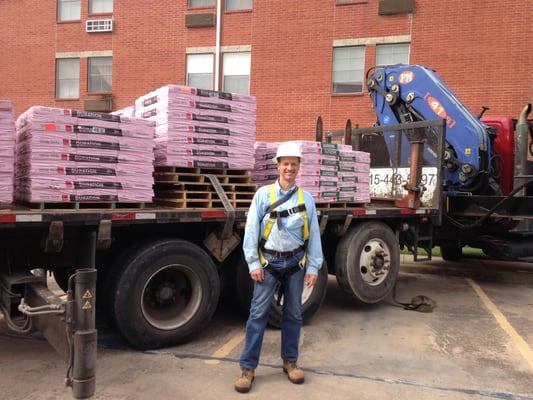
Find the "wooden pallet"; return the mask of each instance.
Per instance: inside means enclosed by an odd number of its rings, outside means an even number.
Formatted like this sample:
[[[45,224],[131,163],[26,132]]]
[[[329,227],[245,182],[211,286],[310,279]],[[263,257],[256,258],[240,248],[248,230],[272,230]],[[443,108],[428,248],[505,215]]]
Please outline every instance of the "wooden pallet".
[[[221,183],[251,183],[251,171],[247,169],[226,169],[204,168],[167,167],[155,167],[154,177],[156,182],[162,182],[177,181],[182,182],[186,181],[195,182],[204,182],[209,181],[205,174],[215,175]]]
[[[169,167],[157,167],[154,174],[155,182],[155,200],[157,204],[175,208],[224,208],[223,204],[210,180],[205,174],[211,174],[217,177],[232,206],[236,208],[248,208],[258,187],[253,183],[249,170],[239,169],[216,169]]]
[[[28,208],[34,210],[69,210],[92,209],[142,209],[150,206],[153,203],[141,202],[40,202],[36,203],[24,202],[22,204]]]
[[[316,204],[317,208],[328,209],[347,209],[364,207],[365,203],[340,202],[330,202],[328,203],[318,203]]]
[[[166,172],[154,172],[154,180],[156,184],[158,183],[181,182],[181,183],[188,182],[192,182],[201,183],[210,182],[209,178],[203,173],[200,174],[194,173]],[[234,175],[214,174],[221,184],[249,184],[253,181],[251,175]]]

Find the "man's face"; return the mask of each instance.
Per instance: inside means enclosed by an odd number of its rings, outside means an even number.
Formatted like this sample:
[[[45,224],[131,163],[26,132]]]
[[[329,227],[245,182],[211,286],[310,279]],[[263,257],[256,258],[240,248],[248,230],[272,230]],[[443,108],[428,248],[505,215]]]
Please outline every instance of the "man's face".
[[[287,181],[291,182],[295,180],[300,168],[300,159],[297,157],[281,157],[278,161],[278,170],[280,177]]]

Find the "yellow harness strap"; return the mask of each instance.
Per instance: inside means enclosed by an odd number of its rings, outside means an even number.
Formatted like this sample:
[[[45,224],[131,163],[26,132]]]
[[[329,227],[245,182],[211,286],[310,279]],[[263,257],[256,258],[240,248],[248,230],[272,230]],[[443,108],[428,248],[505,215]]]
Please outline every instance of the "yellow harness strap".
[[[270,214],[268,220],[265,225],[265,229],[263,230],[258,251],[259,259],[262,266],[266,266],[267,262],[262,252],[262,248],[271,234],[272,228],[276,222],[276,219]],[[305,208],[300,213],[303,220],[303,226],[304,254],[299,263],[303,269],[307,263],[307,247],[310,233],[309,228],[309,220],[307,211]],[[275,183],[274,184],[269,185],[269,199],[270,205],[274,204],[277,200],[276,187]],[[298,200],[298,206],[305,206],[304,195],[302,188],[298,188],[297,192]]]

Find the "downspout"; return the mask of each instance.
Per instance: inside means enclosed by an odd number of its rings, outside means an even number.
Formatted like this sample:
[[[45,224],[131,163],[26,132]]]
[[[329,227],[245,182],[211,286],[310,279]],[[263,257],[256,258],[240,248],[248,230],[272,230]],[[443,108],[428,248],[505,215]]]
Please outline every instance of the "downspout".
[[[220,46],[221,24],[221,0],[217,0],[217,4],[216,9],[217,9],[216,22],[216,34],[215,57],[215,83],[214,90],[219,90],[219,80],[220,58]]]

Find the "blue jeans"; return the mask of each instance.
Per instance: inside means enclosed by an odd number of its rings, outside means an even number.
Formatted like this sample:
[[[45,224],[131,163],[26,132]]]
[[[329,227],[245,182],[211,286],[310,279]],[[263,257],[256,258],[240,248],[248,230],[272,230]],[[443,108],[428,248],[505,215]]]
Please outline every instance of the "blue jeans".
[[[254,282],[254,289],[249,316],[246,326],[246,342],[240,360],[241,367],[255,369],[258,364],[265,330],[274,294],[278,283],[277,279],[265,270],[265,278],[262,283]],[[281,356],[283,360],[294,361],[298,360],[298,352],[300,332],[302,324],[302,306],[301,299],[304,281],[305,268],[287,278],[285,290],[283,297],[283,307],[281,337]],[[281,270],[297,265],[304,252],[288,258],[276,257],[265,254],[265,258],[274,269]]]

